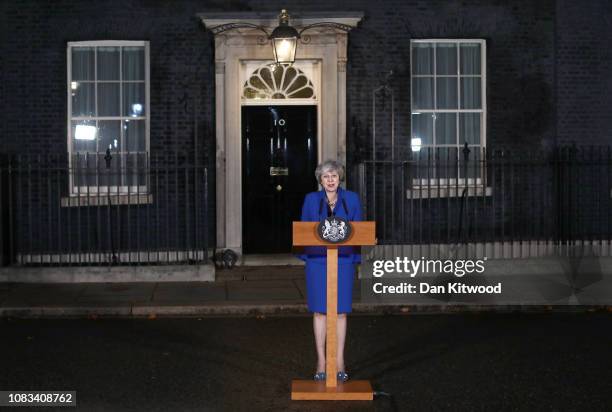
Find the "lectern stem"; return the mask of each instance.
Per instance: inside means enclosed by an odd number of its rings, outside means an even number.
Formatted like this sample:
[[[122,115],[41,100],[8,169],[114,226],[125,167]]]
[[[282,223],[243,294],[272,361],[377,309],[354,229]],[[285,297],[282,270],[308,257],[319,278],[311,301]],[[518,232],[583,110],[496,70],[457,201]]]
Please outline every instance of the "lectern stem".
[[[326,387],[337,388],[337,316],[338,258],[338,250],[337,246],[327,246],[327,297],[326,336]]]

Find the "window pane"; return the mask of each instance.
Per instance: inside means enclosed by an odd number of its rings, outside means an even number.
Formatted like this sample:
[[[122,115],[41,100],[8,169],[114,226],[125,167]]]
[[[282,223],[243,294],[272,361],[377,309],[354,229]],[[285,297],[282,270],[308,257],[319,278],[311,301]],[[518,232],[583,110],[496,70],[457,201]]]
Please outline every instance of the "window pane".
[[[98,116],[120,116],[120,105],[119,96],[120,98],[119,87],[120,83],[98,83]]]
[[[292,98],[312,98],[314,95],[314,90],[309,87],[307,87],[291,94],[289,97]],[[283,98],[285,97],[281,94],[278,94],[273,97]]]
[[[101,153],[105,153],[107,148],[111,148],[111,152],[113,156],[118,152],[122,150],[121,140],[120,135],[120,121],[107,120],[105,121],[99,121],[99,144],[98,151]]]
[[[122,150],[132,152],[140,151],[144,152],[146,150],[145,139],[145,120],[125,120],[124,123],[125,148]]]
[[[436,75],[457,75],[457,48],[456,44],[450,43],[438,43],[436,47]]]
[[[413,178],[416,178],[421,183],[430,179],[434,178],[435,168],[435,148],[431,146],[427,146],[418,151],[412,151],[413,168],[412,170]]]
[[[427,78],[413,78],[413,88],[412,92],[413,98],[413,109],[433,109],[433,78]]]
[[[466,78],[462,77],[461,80],[461,109],[481,109],[481,77],[470,77]]]
[[[469,149],[470,151],[466,162],[463,148],[460,149],[459,164],[459,172],[460,178],[468,177],[469,178],[480,178],[482,173],[481,172],[481,165],[482,167],[480,149],[475,147],[470,147]]]
[[[83,189],[84,186],[95,186],[97,181],[96,170],[96,161],[97,155],[94,153],[75,153],[72,157],[74,184],[77,187],[82,187],[79,189],[75,189],[75,192],[79,192],[84,194],[87,193],[87,189]]]
[[[123,115],[133,117],[146,116],[144,96],[144,83],[123,83]]]
[[[95,83],[85,83],[73,81],[70,86],[71,87],[72,103],[72,116],[78,117],[95,116]]]
[[[282,83],[284,71],[282,67],[276,66],[272,69],[272,73],[274,78],[274,82],[278,89],[279,88],[280,88]]]
[[[412,74],[417,75],[433,75],[433,43],[412,43]]]
[[[436,113],[436,145],[450,144],[457,145],[456,122],[457,117],[456,113]]]
[[[297,70],[293,67],[289,67],[286,71],[284,81],[282,86],[281,89],[286,89],[297,75]],[[253,79],[257,77],[255,77],[250,78]]]
[[[119,155],[120,154],[112,153],[110,161],[107,167],[107,162],[105,158],[105,154],[100,153],[98,156],[99,167],[98,178],[100,186],[116,186],[120,185],[121,179],[121,159]]]
[[[437,78],[437,92],[436,90],[437,98],[437,109],[457,109],[457,77],[452,77],[448,78],[444,77],[442,78]]]
[[[299,89],[303,87],[308,85],[308,79],[304,76],[299,76],[286,91],[287,95],[290,95]],[[262,75],[267,73],[269,75],[265,76],[261,76],[265,79],[263,80],[271,81],[272,78],[269,71],[264,70],[263,72],[262,70]]]
[[[146,177],[147,157],[145,153],[131,153],[124,155],[126,158],[126,184],[130,186],[142,186],[146,184]]]
[[[71,129],[71,133],[73,145],[73,152],[96,152],[97,148],[98,133],[95,120],[80,120],[78,121],[72,121]]]
[[[119,47],[98,47],[97,66],[97,80],[120,80],[119,69]]]
[[[412,139],[420,139],[420,146],[433,145],[433,113],[413,113],[411,117],[412,121]],[[416,142],[412,140],[410,145],[414,146]]]
[[[457,147],[442,147],[436,149],[435,159],[436,169],[436,173],[435,177],[439,179],[452,179],[457,177],[457,168],[458,170],[457,159],[458,161],[457,154],[458,152]],[[449,184],[449,181],[444,183]]]
[[[91,47],[72,47],[72,81],[84,80],[88,80],[92,81],[95,80],[95,50]]]
[[[123,47],[122,53],[123,75],[123,80],[145,80],[144,63],[144,47]]]
[[[459,143],[462,144],[466,142],[470,145],[481,145],[481,113],[461,113],[459,118],[460,122],[460,132]]]
[[[481,74],[481,48],[479,43],[463,43],[460,47],[461,74],[477,75]]]

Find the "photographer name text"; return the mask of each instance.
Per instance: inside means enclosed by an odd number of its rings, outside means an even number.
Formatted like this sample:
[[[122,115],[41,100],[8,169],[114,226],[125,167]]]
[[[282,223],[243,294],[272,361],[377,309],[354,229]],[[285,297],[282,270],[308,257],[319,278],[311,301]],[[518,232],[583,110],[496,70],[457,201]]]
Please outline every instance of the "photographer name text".
[[[417,285],[411,283],[403,282],[398,285],[385,285],[381,282],[377,282],[372,285],[374,293],[379,294],[446,294],[450,293],[455,294],[502,294],[502,286],[500,282],[495,285],[469,285],[459,282],[448,283],[443,285],[432,285],[426,282],[421,282]]]

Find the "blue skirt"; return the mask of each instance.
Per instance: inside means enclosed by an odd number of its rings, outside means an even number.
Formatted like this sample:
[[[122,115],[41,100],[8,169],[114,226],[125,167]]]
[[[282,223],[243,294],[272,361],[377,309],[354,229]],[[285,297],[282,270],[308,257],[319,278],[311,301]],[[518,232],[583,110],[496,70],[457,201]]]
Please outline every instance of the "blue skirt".
[[[326,262],[306,261],[306,278],[307,300],[308,308],[310,312],[326,313],[327,294],[326,284],[327,280],[326,271]],[[337,313],[350,313],[352,309],[352,295],[355,266],[353,263],[343,264],[338,263],[338,300]]]

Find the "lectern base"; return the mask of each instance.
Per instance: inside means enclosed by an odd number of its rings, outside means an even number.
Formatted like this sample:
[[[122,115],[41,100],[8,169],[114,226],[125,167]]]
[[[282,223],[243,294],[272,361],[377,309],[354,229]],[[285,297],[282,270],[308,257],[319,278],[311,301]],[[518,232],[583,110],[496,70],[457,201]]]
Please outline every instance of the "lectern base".
[[[373,400],[373,390],[369,381],[365,380],[350,380],[341,384],[339,381],[336,388],[327,388],[324,381],[302,380],[292,380],[291,396],[291,400]]]

